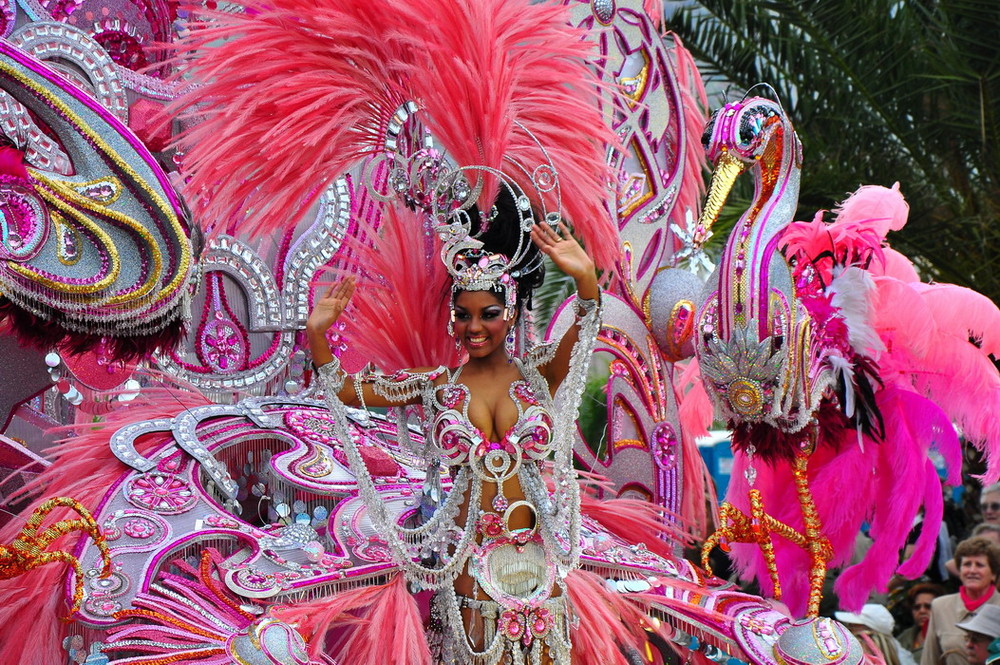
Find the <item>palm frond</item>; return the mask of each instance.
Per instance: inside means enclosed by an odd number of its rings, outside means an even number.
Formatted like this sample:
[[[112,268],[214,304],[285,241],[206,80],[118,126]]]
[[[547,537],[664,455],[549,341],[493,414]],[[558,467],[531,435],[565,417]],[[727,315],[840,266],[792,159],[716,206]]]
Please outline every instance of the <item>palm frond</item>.
[[[971,286],[997,300],[1000,296],[1000,271],[996,271],[1000,222],[1000,152],[995,147],[1000,136],[1000,50],[994,45],[1000,21],[1000,4],[989,0],[724,0],[702,0],[677,6],[667,22],[704,66],[706,76],[731,82],[742,89],[764,80],[776,88],[803,141],[804,160],[799,217],[808,218],[816,209],[829,208],[863,183],[889,185],[898,180],[911,206],[910,224],[892,241],[925,262],[933,277]]]

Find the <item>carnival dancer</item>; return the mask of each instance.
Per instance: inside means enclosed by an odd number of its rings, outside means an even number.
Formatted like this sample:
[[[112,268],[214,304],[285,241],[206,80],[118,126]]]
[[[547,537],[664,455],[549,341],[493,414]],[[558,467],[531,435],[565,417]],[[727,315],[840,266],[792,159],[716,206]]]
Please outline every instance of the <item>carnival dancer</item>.
[[[398,537],[396,561],[408,575],[438,590],[432,607],[442,631],[437,647],[444,662],[494,662],[512,650],[559,663],[570,663],[569,616],[563,591],[565,573],[577,565],[580,511],[570,452],[576,409],[599,324],[597,279],[593,262],[561,223],[561,235],[544,223],[531,226],[530,243],[509,194],[493,210],[492,229],[514,229],[515,247],[488,247],[459,254],[452,269],[452,334],[469,358],[459,367],[411,370],[389,376],[368,373],[345,377],[330,350],[325,334],[343,312],[355,288],[350,277],[333,286],[317,301],[306,325],[310,346],[333,412],[342,411],[342,405],[388,407],[418,404],[429,405],[427,441],[433,469],[439,464],[452,468],[455,487],[429,522],[413,530],[393,524],[378,524],[385,535]],[[515,355],[513,340],[518,319],[542,273],[541,252],[577,283],[577,320],[558,341],[522,358]],[[552,397],[569,376],[571,397],[557,407]],[[550,479],[542,466],[554,451],[555,472]],[[365,476],[364,462],[359,456],[351,462]]]

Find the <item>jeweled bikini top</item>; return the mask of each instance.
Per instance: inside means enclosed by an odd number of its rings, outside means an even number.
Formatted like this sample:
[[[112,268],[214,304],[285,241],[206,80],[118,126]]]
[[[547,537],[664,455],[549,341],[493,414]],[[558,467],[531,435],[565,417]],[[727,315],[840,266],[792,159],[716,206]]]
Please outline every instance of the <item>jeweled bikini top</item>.
[[[461,373],[460,367],[449,380],[435,389],[436,412],[432,425],[432,436],[442,451],[442,462],[453,467],[471,462],[475,468],[482,465],[488,468],[495,466],[489,459],[502,457],[514,462],[512,472],[516,472],[520,460],[538,460],[546,458],[551,450],[552,438],[552,421],[550,415],[542,405],[527,381],[523,378],[513,382],[509,387],[508,394],[518,410],[518,418],[499,441],[489,441],[477,427],[471,423],[468,414],[470,395],[468,386],[457,382]]]

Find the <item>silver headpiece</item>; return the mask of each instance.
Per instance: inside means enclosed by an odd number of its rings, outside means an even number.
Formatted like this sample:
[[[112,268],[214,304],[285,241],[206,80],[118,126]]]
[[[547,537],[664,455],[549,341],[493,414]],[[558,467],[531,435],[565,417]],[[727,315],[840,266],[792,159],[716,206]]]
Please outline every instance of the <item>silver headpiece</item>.
[[[433,138],[416,117],[418,106],[411,100],[397,109],[388,126],[385,154],[369,162],[363,173],[370,195],[383,202],[400,200],[409,207],[423,210],[428,216],[429,226],[443,241],[440,256],[453,279],[453,294],[462,290],[503,292],[505,318],[509,318],[517,303],[516,278],[535,269],[537,265],[522,265],[531,244],[527,234],[536,221],[536,209],[545,221],[554,226],[561,220],[560,211],[545,211],[545,199],[554,193],[558,209],[559,195],[558,177],[551,161],[529,168],[509,158],[510,174],[492,167],[477,165],[458,165],[442,150],[435,146]],[[509,256],[487,252],[479,238],[497,219],[497,210],[493,201],[480,201],[484,193],[504,187],[513,201],[520,233],[516,249]],[[538,144],[542,155],[546,151]]]

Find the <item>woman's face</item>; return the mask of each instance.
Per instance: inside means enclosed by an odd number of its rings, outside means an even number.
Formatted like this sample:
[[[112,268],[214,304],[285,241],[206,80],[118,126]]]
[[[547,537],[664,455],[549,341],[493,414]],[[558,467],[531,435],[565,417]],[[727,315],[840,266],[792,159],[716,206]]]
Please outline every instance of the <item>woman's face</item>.
[[[969,592],[978,593],[986,592],[994,583],[995,577],[986,555],[970,555],[962,558],[959,568],[959,576],[962,584]]]
[[[503,319],[504,305],[496,295],[488,291],[461,291],[456,298],[454,330],[456,336],[472,358],[483,358],[495,353],[505,353],[504,346],[505,338],[513,322]]]
[[[917,626],[923,626],[929,620],[931,611],[931,603],[935,597],[932,593],[920,593],[915,596],[911,610],[914,622]]]

